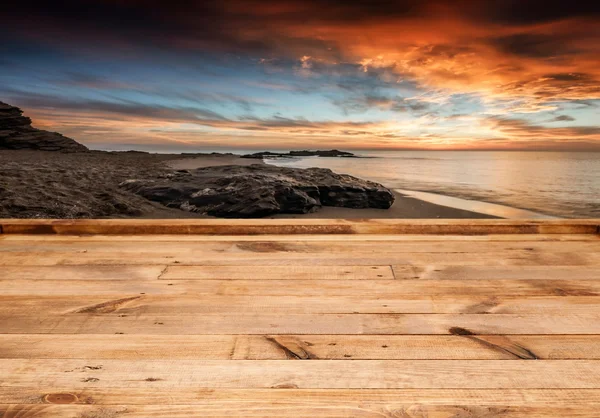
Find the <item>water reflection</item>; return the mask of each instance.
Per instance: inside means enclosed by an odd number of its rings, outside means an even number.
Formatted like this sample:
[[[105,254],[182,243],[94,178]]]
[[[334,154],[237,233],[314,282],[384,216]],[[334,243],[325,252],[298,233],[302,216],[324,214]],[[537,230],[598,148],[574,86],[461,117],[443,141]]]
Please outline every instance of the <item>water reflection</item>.
[[[357,159],[312,157],[290,160],[277,160],[274,164],[298,167],[325,167],[341,173],[346,173],[380,182],[391,188],[429,192],[472,200],[477,200],[530,210],[540,214],[568,217],[600,217],[600,153],[564,152],[507,152],[407,151],[403,152],[371,152],[359,153],[379,158]]]

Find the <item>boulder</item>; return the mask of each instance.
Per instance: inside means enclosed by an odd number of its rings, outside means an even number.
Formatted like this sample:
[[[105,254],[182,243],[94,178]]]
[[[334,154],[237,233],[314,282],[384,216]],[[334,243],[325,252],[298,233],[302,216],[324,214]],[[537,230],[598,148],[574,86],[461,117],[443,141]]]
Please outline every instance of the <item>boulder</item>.
[[[57,133],[36,129],[31,126],[31,119],[22,115],[22,110],[16,107],[0,102],[0,149],[56,151],[69,152],[86,152],[88,149],[74,140]]]
[[[318,168],[300,169],[279,167],[261,164],[254,164],[247,166],[219,166],[177,171],[163,179],[143,180],[128,180],[120,184],[121,188],[131,191],[150,200],[168,206],[218,217],[233,218],[257,218],[282,213],[302,214],[312,212],[323,206],[331,206],[353,208],[374,208],[387,209],[394,203],[394,193],[380,184],[347,175],[337,174],[328,169]]]

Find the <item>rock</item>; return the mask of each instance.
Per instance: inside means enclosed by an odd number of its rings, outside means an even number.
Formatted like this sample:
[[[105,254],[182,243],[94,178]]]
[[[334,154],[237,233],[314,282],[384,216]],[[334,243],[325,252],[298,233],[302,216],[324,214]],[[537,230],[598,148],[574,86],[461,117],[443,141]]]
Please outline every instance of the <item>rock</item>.
[[[302,151],[290,151],[289,154],[291,156],[309,156],[330,157],[357,157],[353,153],[336,150],[324,150],[310,151],[304,150]]]
[[[16,107],[0,102],[0,149],[24,150],[22,149],[34,150],[72,152],[86,152],[88,149],[74,140],[57,133],[36,129],[31,126],[31,119],[22,115],[22,110]]]
[[[317,150],[315,151],[303,150],[301,151],[291,151],[287,153],[276,153],[267,151],[244,155],[240,158],[266,159],[264,158],[281,158],[302,157],[307,156],[330,157],[361,158],[352,153],[336,150]]]
[[[187,171],[181,170],[173,173],[165,179],[151,180],[129,180],[121,183],[120,187],[166,206],[226,218],[257,218],[282,213],[302,214],[312,212],[323,206],[331,206],[353,208],[388,208],[394,203],[394,193],[380,184],[345,175],[337,174],[328,169],[316,168],[302,169],[288,168],[259,164],[254,164],[249,166],[216,166]]]

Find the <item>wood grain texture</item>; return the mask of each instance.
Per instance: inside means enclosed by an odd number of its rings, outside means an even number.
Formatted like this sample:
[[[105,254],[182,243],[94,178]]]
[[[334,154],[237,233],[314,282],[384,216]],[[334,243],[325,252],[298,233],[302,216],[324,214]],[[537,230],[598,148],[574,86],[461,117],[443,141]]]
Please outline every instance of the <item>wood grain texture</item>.
[[[228,294],[162,295],[151,295],[132,292],[109,298],[102,296],[0,296],[0,316],[25,315],[33,311],[43,312],[47,315],[65,315],[109,313],[134,316],[147,315],[180,315],[229,314],[234,312],[240,315],[269,312],[273,315],[306,314],[501,314],[535,314],[542,312],[548,315],[568,315],[579,314],[600,316],[600,296],[508,296],[502,297],[482,295],[463,295],[435,296],[403,295],[399,297],[393,294],[348,292],[343,296],[330,289],[322,289],[318,286],[313,286],[312,294],[298,295],[239,296]]]
[[[62,334],[54,335],[0,334],[0,358],[47,359],[57,358],[70,359],[113,359],[132,360],[149,359],[156,360],[179,359],[250,360],[325,360],[420,359],[465,360],[471,359],[488,360],[529,360],[600,359],[600,336],[594,335],[501,335],[439,335],[435,336],[419,335],[408,336],[388,335],[175,335],[101,335],[97,334],[69,335]]]
[[[67,386],[75,388],[91,387],[176,389],[182,387],[213,388],[253,388],[350,389],[430,388],[491,389],[583,388],[600,389],[600,360],[525,361],[479,360],[355,360],[349,361],[327,360],[316,361],[260,360],[233,361],[229,360],[140,360],[0,359],[0,374],[3,384],[19,386],[48,385]]]
[[[6,242],[21,241],[41,243],[46,242],[69,242],[73,241],[86,242],[220,242],[251,242],[260,241],[283,242],[308,241],[338,241],[342,238],[344,242],[379,241],[404,242],[448,242],[452,241],[465,242],[494,242],[515,241],[515,234],[491,234],[480,235],[446,234],[442,235],[430,234],[355,234],[351,235],[327,234],[301,234],[287,235],[283,234],[239,235],[158,234],[129,234],[125,235],[73,234],[62,235],[58,234],[0,234],[0,240]],[[600,241],[598,234],[537,234],[519,234],[517,242],[548,241],[554,242],[559,241]]]
[[[65,401],[75,405],[145,405],[154,403],[160,405],[195,405],[199,411],[219,413],[223,416],[231,416],[232,408],[239,408],[256,414],[265,413],[272,409],[278,411],[277,406],[286,409],[305,407],[313,410],[330,407],[344,409],[350,414],[356,408],[371,405],[379,411],[389,405],[447,405],[512,407],[537,407],[558,408],[568,406],[573,408],[600,407],[600,389],[416,389],[296,389],[290,388],[268,389],[220,389],[180,388],[176,391],[154,391],[143,388],[112,388],[90,387],[75,389],[63,386],[35,386],[35,387],[5,386],[0,392],[0,404],[58,404]]]
[[[397,241],[381,240],[357,241],[331,240],[331,235],[328,240],[321,241],[307,240],[281,241],[258,240],[252,241],[190,241],[165,243],[148,240],[143,243],[143,252],[156,254],[175,253],[185,255],[228,254],[234,255],[264,253],[278,254],[285,253],[319,254],[360,253],[398,254],[409,253],[451,253],[455,254],[472,253],[496,253],[505,251],[558,252],[584,253],[597,251],[600,246],[600,240],[563,241],[558,246],[556,241],[450,241],[437,240],[439,242],[417,241]],[[110,253],[119,252],[125,255],[140,253],[140,241],[82,241],[75,239],[68,241],[64,240],[36,242],[31,240],[25,241],[5,241],[2,246],[2,252],[34,252],[44,253],[48,252],[99,253]]]
[[[241,252],[235,253],[215,252],[183,253],[166,248],[160,252],[146,252],[141,248],[134,252],[126,253],[118,251],[98,251],[82,249],[74,251],[0,251],[0,266],[105,265],[191,265],[214,266],[288,266],[292,265],[339,266],[420,265],[483,266],[489,267],[504,266],[573,266],[600,267],[600,252],[596,251],[583,252],[535,251],[520,249],[481,253],[462,252],[458,253],[449,252],[439,253],[380,253],[367,250],[335,253],[324,249],[319,253],[265,252]]]
[[[322,314],[236,314],[220,314],[126,315],[106,312],[59,315],[46,315],[33,310],[29,315],[0,315],[0,329],[6,334],[86,334],[90,333],[107,334],[206,335],[233,334],[258,335],[269,334],[350,334],[365,335],[374,334],[397,335],[446,335],[465,330],[470,333],[499,335],[506,334],[542,334],[546,335],[579,334],[591,335],[600,334],[600,315],[588,314],[567,315],[529,314]]]
[[[350,417],[369,418],[394,417],[419,418],[423,417],[440,418],[475,417],[498,418],[530,418],[534,416],[540,418],[559,417],[596,417],[597,407],[592,406],[570,407],[511,407],[503,406],[497,407],[454,405],[438,405],[404,404],[393,401],[387,404],[365,405],[353,402],[343,406],[332,407],[327,405],[312,404],[297,404],[288,402],[269,405],[264,403],[247,406],[232,402],[222,405],[130,405],[108,406],[80,405],[0,405],[0,414],[6,418],[26,418],[30,417],[61,418],[79,418],[94,417],[109,418],[124,417],[128,418],[167,417],[181,418],[198,417],[231,417],[232,410],[237,411],[235,416],[252,417],[289,417],[304,418],[308,416],[316,416],[334,418],[346,418]]]
[[[461,234],[465,235],[480,234],[597,234],[599,223],[597,219],[583,220],[523,220],[519,221],[499,220],[420,220],[416,219],[406,220],[388,219],[366,220],[312,219],[299,220],[295,219],[246,220],[234,219],[223,220],[217,219],[145,220],[122,220],[118,219],[100,220],[54,220],[46,219],[36,220],[6,219],[0,221],[3,234],[102,234],[106,235],[119,234],[197,234],[230,235],[285,234]]]
[[[167,266],[156,265],[148,266],[143,265],[135,266],[122,265],[70,266],[33,266],[29,264],[17,266],[3,266],[0,272],[0,279],[12,281],[24,280],[83,280],[87,281],[108,280],[124,280],[128,281],[141,280],[153,280],[158,279]]]
[[[552,279],[544,280],[540,278],[516,280],[510,279],[430,279],[426,280],[412,279],[381,279],[361,280],[362,275],[342,274],[353,278],[353,280],[340,280],[337,275],[327,275],[325,280],[319,280],[317,275],[310,274],[299,276],[305,279],[290,279],[293,275],[284,280],[275,279],[277,272],[272,276],[257,269],[257,275],[253,279],[253,274],[246,269],[240,269],[239,275],[219,274],[206,267],[199,267],[208,271],[207,277],[245,277],[245,280],[231,279],[223,279],[185,280],[177,278],[179,273],[169,280],[164,279],[166,274],[161,275],[159,280],[148,280],[127,279],[126,275],[114,280],[80,280],[80,276],[60,276],[65,280],[49,279],[0,280],[0,296],[71,296],[75,298],[79,296],[102,296],[116,299],[140,294],[151,295],[171,295],[194,296],[214,295],[221,296],[311,296],[316,295],[346,297],[361,295],[367,297],[396,298],[420,296],[425,297],[475,296],[489,299],[509,297],[554,296],[600,296],[600,280],[584,280]],[[191,278],[195,276],[196,271],[192,270]],[[60,271],[63,266],[56,266]],[[379,276],[382,271],[374,275]]]
[[[524,221],[280,220],[77,220],[0,220],[0,413],[0,417],[63,417],[86,418],[149,417],[394,417],[435,418],[597,416],[600,405],[600,238],[597,220]]]

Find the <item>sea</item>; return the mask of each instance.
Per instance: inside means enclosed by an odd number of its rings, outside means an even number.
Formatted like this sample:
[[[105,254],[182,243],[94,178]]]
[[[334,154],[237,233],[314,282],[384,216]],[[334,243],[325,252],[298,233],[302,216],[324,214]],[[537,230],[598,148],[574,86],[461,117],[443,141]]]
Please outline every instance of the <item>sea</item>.
[[[536,218],[600,218],[600,152],[439,151],[358,151],[354,154],[367,158],[339,158],[309,157],[267,160],[271,164],[298,168],[319,167],[375,181],[409,196],[439,204],[513,219]]]

